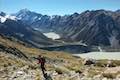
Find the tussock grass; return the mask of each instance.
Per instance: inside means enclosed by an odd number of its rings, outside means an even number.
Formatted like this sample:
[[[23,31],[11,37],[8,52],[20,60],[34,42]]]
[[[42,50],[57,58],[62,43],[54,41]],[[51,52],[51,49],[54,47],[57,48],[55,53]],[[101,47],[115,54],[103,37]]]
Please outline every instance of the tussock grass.
[[[97,60],[97,62],[96,63],[95,66],[97,66],[97,67],[106,67],[109,64],[109,66],[108,67],[116,67],[116,66],[120,66],[120,60],[111,60],[109,61],[109,60]],[[110,62],[110,63],[109,63]]]
[[[116,78],[118,74],[119,76],[120,72],[116,72],[118,73],[103,73],[102,76],[107,78],[112,79]]]
[[[84,59],[74,57],[68,53],[63,52],[51,51],[52,52],[48,51],[47,51],[35,48],[28,46],[26,46],[22,43],[18,43],[20,42],[10,40],[7,38],[2,38],[0,35],[0,44],[6,46],[6,47],[10,47],[15,48],[19,50],[28,57],[28,60],[27,60],[17,57],[14,55],[4,52],[0,52],[0,68],[4,70],[1,71],[6,72],[5,74],[8,74],[9,71],[13,72],[15,70],[20,69],[26,66],[29,66],[26,68],[25,69],[29,71],[30,70],[31,70],[35,71],[36,75],[35,73],[35,80],[41,80],[40,67],[37,63],[37,60],[33,59],[33,57],[38,57],[38,55],[41,55],[45,57],[49,62],[47,62],[45,66],[48,72],[49,71],[55,71],[59,74],[68,73],[71,71],[75,71],[77,73],[82,73],[88,68],[92,66],[87,66],[83,64],[84,60]],[[108,60],[97,60],[97,62],[96,62],[94,67],[90,68],[88,71],[88,77],[94,77],[96,75],[100,74],[104,71],[104,67],[106,67],[108,63]],[[116,66],[120,66],[120,61],[118,60],[112,60],[110,66],[114,67]],[[106,73],[108,74],[101,74],[105,77],[112,78],[116,77],[115,75],[115,74],[110,74]],[[69,80],[67,76],[66,78],[60,77],[56,77],[55,80]],[[61,65],[58,67],[53,66],[55,65],[59,65],[57,64]],[[119,74],[120,74],[120,73],[117,73],[116,75]],[[28,72],[26,71],[25,71],[26,73]],[[11,68],[13,69],[10,69]]]

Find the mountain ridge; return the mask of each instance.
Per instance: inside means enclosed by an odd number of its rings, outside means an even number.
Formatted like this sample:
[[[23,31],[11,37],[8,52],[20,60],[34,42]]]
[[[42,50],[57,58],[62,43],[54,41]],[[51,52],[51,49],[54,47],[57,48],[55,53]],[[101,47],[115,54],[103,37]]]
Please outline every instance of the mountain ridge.
[[[34,20],[31,22],[31,19],[28,18],[26,21],[23,17],[22,20],[23,21],[27,23],[27,21],[30,21],[28,24],[32,26],[33,28],[37,28],[44,32],[48,32],[53,31],[59,34],[60,35],[62,40],[64,40],[69,41],[69,40],[74,42],[75,41],[80,41],[89,45],[111,45],[113,46],[110,41],[111,41],[110,38],[115,35],[113,35],[114,33],[117,34],[115,38],[117,38],[117,40],[120,40],[120,36],[119,38],[120,32],[120,23],[119,25],[120,20],[119,16],[120,16],[119,10],[115,11],[103,10],[104,9],[99,10],[94,10],[90,11],[88,10],[84,12],[80,13],[74,13],[70,15],[66,15],[62,16],[57,15],[51,18],[51,16],[46,15],[42,15],[40,19]],[[19,17],[19,15],[15,15],[18,17]],[[118,44],[117,46],[119,47]]]
[[[37,47],[42,46],[42,44],[45,45],[53,44],[51,39],[50,39],[45,36],[39,31],[34,30],[33,28],[28,25],[23,23],[21,20],[15,19],[16,20],[11,19],[11,16],[7,18],[6,16],[5,18],[6,14],[5,14],[4,16],[0,17],[0,21],[2,19],[4,19],[4,22],[0,22],[0,33],[7,36],[12,37],[14,37],[21,40],[26,42]]]

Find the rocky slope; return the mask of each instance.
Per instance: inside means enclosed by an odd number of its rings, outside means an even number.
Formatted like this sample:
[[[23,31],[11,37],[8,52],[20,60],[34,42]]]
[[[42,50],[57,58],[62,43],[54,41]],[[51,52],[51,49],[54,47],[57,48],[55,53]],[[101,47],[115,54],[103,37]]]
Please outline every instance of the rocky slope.
[[[90,11],[86,11],[80,14],[78,13],[76,13],[69,15],[62,16],[56,15],[53,16],[43,15],[33,12],[32,12],[28,10],[24,9],[15,14],[16,18],[17,17],[21,20],[31,25],[33,26],[31,27],[37,28],[43,32],[48,32],[52,31],[57,33],[62,37],[61,39],[65,41],[75,41],[85,43],[89,45],[99,45],[99,46],[103,45],[115,47],[119,47],[120,33],[120,12],[119,10],[112,12],[114,11],[100,10]]]
[[[21,41],[14,39],[9,38],[11,37],[5,37],[7,36],[0,35],[0,77],[1,75],[0,80],[44,80],[44,78],[40,68],[39,67],[38,63],[37,65],[37,60],[34,59],[34,57],[36,57],[39,55],[41,55],[45,57],[46,59],[46,67],[47,71],[46,72],[47,74],[46,79],[49,80],[64,80],[62,79],[69,80],[102,80],[106,79],[111,80],[118,80],[120,79],[120,75],[119,71],[120,61],[116,60],[112,61],[104,60],[97,60],[99,61],[93,60],[85,60],[77,57],[73,57],[73,56],[67,53],[59,52],[51,52],[35,48],[31,47],[27,44]],[[92,64],[94,65],[91,65]],[[113,71],[114,70],[116,71]]]

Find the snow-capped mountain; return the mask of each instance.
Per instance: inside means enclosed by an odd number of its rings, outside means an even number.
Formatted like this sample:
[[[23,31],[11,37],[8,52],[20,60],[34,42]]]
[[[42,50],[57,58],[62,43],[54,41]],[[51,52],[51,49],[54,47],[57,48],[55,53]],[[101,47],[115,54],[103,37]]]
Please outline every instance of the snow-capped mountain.
[[[110,45],[116,47],[118,47],[119,46],[115,44],[120,44],[120,12],[119,10],[112,12],[114,11],[101,10],[89,11],[89,10],[84,12],[80,14],[79,13],[75,13],[70,15],[60,16],[56,15],[52,16],[44,15],[37,13],[29,11],[29,10],[24,9],[20,11],[14,15],[19,18],[24,22],[25,22],[32,26],[32,27],[40,29],[43,32],[50,32],[52,31],[60,35],[62,40],[71,41],[75,41],[80,42],[78,41],[85,43],[89,45]]]
[[[17,13],[10,15],[6,15],[5,13],[1,12],[0,15],[0,21],[2,24],[6,22],[7,20],[11,20],[22,23],[22,25],[30,25],[28,26],[36,31],[42,32],[43,34],[49,38],[55,38],[55,36],[60,37],[56,39],[62,40],[65,42],[80,42],[84,43],[88,45],[106,46],[111,46],[115,48],[118,47],[120,47],[120,11],[118,10],[113,12],[113,11],[100,10],[90,11],[86,11],[80,14],[79,13],[75,13],[70,15],[61,16],[57,15],[52,16],[44,15],[31,11],[27,10],[28,9],[25,9],[21,10]],[[24,35],[16,32],[17,35],[22,36]],[[51,34],[52,33],[54,33],[56,35]]]
[[[42,18],[40,17],[43,15],[27,10],[29,9],[24,9],[20,10],[18,13],[14,14],[11,14],[17,17],[17,19],[24,21],[26,22],[24,23],[28,22],[27,23],[31,24],[36,21]]]
[[[60,16],[54,15],[52,16],[44,15],[31,11],[27,9],[23,9],[21,10],[17,13],[11,15],[17,16],[16,17],[20,20],[22,20],[26,25],[26,23],[30,25],[35,28],[39,28],[39,30],[43,32],[50,31],[53,29],[49,30],[51,29],[49,28],[52,24],[51,25],[51,21],[56,23],[53,24],[57,24],[56,22],[57,18],[58,20]]]
[[[3,12],[0,12],[0,22],[3,23],[8,19],[15,20],[17,20],[16,16],[8,15]]]
[[[0,15],[1,17],[0,18],[2,22],[0,22],[0,34],[2,34],[10,37],[14,37],[18,39],[28,43],[36,47],[39,47],[47,45],[53,44],[51,39],[50,39],[45,36],[39,31],[37,31],[32,28],[28,25],[19,20],[14,16],[6,15],[6,14],[2,12]]]

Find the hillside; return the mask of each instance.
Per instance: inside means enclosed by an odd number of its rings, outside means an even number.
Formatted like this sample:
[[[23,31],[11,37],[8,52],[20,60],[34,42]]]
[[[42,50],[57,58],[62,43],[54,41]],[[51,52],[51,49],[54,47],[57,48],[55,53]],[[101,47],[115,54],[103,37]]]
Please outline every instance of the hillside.
[[[109,78],[111,79],[116,78],[116,80],[120,78],[119,68],[120,64],[120,61],[116,60],[111,61],[109,67],[106,67],[108,63],[108,60],[101,60],[95,61],[94,65],[87,64],[87,62],[83,59],[78,57],[74,57],[71,55],[67,53],[62,52],[58,52],[52,51],[52,52],[34,48],[25,43],[14,38],[3,36],[5,35],[0,35],[0,73],[0,80],[43,80],[43,76],[38,64],[37,65],[37,61],[33,58],[36,57],[39,55],[41,55],[45,57],[47,61],[46,66],[47,71],[46,71],[48,75],[47,78],[52,78],[52,80],[64,80],[62,79],[69,80],[79,80],[81,79],[86,80],[91,79],[95,80],[98,79],[100,80],[104,78]],[[111,70],[112,70],[114,69],[117,71],[108,72]],[[93,61],[94,63],[94,60]]]
[[[63,61],[68,61],[72,64],[68,65],[71,66],[69,65],[79,64],[79,60],[78,60],[71,56],[72,55],[56,52],[50,52],[34,48],[30,47],[27,47],[28,45],[15,39],[8,38],[2,35],[1,37],[0,35],[0,60],[1,66],[0,64],[1,69],[1,73],[3,74],[0,74],[2,77],[0,79],[4,80],[9,79],[16,80],[21,78],[23,78],[21,77],[25,75],[21,75],[19,74],[23,74],[18,72],[23,71],[25,71],[23,70],[27,71],[27,73],[25,72],[22,73],[26,74],[26,78],[31,76],[32,77],[31,80],[41,80],[42,72],[40,70],[38,64],[37,66],[37,61],[33,59],[35,58],[32,57],[36,57],[41,54],[42,55],[48,59],[48,62],[46,66],[48,71],[51,70],[53,71],[57,68],[54,68],[54,66],[55,64],[64,65],[65,62]],[[36,75],[34,75],[30,74],[30,72],[31,72]],[[65,54],[64,55],[64,56],[61,55]],[[72,61],[75,60],[75,62]],[[24,78],[22,79],[24,80]],[[27,46],[24,46],[25,45]],[[17,76],[18,75],[20,76]]]

